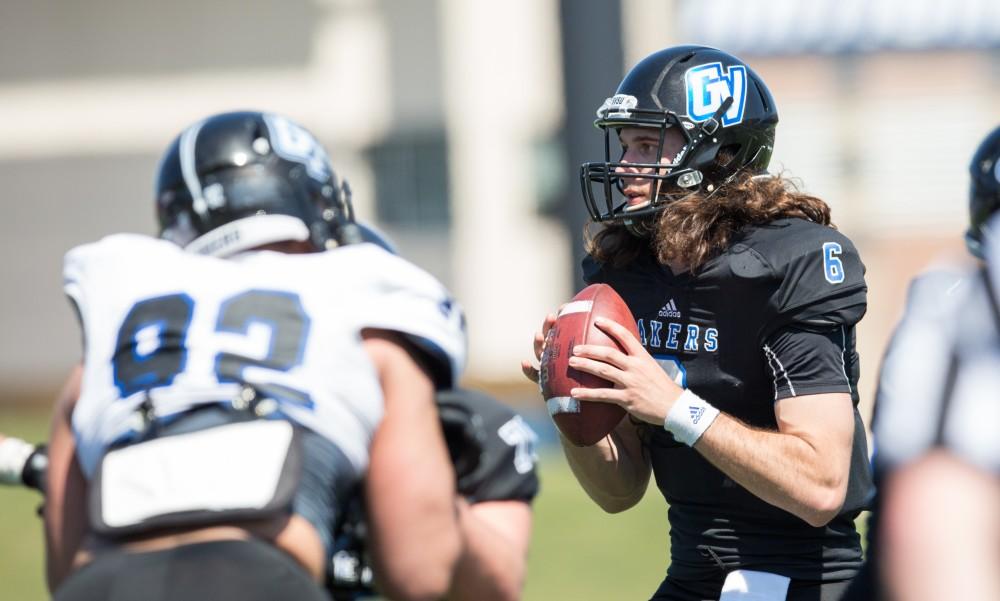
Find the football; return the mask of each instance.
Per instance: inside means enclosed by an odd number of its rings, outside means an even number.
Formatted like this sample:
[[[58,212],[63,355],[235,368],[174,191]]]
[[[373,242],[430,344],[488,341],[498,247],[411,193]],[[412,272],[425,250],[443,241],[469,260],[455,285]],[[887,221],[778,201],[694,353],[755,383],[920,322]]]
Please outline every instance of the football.
[[[549,412],[562,434],[577,447],[593,445],[611,432],[624,416],[625,410],[614,404],[578,400],[571,397],[570,392],[574,387],[600,388],[613,387],[612,383],[600,377],[571,368],[568,364],[574,346],[581,344],[605,345],[622,350],[616,342],[593,324],[595,318],[600,317],[615,321],[628,329],[638,338],[637,326],[629,308],[613,288],[605,284],[592,284],[583,289],[568,303],[561,308],[554,325],[547,334],[541,361],[539,384]]]

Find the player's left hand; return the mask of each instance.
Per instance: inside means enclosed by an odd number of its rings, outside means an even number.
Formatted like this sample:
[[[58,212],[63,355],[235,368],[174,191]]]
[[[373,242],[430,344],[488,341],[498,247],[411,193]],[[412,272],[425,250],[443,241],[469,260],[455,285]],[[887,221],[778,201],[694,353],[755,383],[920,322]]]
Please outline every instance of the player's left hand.
[[[638,339],[624,327],[610,320],[598,318],[594,324],[616,341],[626,352],[600,345],[577,345],[574,349],[574,356],[569,359],[569,365],[574,368],[614,382],[614,388],[573,388],[570,393],[575,399],[617,404],[639,420],[661,426],[674,403],[683,391],[642,346]]]

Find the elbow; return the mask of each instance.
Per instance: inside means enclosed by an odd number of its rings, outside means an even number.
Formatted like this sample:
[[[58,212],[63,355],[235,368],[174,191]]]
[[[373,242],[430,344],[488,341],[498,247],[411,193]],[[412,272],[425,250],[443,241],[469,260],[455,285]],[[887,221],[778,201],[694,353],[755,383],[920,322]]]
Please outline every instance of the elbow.
[[[817,528],[826,526],[841,512],[846,498],[846,480],[843,484],[839,485],[821,487],[807,500],[806,505],[800,517],[810,525]]]
[[[621,496],[609,494],[604,491],[595,491],[587,490],[588,494],[595,503],[605,512],[611,514],[615,514],[623,512],[635,506],[641,499],[645,490],[641,488],[636,491]]]

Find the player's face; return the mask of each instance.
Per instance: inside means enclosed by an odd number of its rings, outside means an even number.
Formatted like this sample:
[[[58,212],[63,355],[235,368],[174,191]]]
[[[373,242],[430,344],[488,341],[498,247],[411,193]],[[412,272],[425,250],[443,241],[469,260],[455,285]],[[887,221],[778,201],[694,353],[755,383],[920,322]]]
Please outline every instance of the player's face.
[[[661,174],[665,174],[668,169],[651,167],[633,167],[632,164],[654,164],[671,165],[675,157],[684,145],[685,141],[684,136],[674,128],[667,129],[664,135],[662,152],[658,156],[660,130],[655,128],[625,127],[618,133],[622,149],[621,162],[629,164],[615,169],[620,173],[651,173],[655,169]],[[627,199],[627,207],[632,209],[643,207],[649,202],[655,180],[635,177],[622,179],[622,190]]]

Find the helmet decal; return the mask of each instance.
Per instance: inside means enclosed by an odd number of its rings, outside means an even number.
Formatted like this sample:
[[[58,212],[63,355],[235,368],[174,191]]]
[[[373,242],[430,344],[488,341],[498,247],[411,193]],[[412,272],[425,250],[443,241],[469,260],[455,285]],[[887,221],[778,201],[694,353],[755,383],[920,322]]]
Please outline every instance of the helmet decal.
[[[708,120],[719,108],[727,97],[733,97],[733,103],[723,116],[722,125],[726,127],[742,122],[746,98],[747,77],[745,65],[731,65],[725,70],[720,62],[713,62],[688,69],[685,73],[685,81],[687,97],[687,115],[693,122],[702,122]]]
[[[199,133],[204,124],[204,120],[192,125],[182,132],[179,143],[180,151],[180,164],[184,180],[192,200],[192,209],[202,219],[206,218],[208,211],[207,205],[202,193],[202,185],[196,168],[195,151],[197,139]]]
[[[628,118],[632,115],[632,110],[636,108],[638,104],[638,100],[635,96],[624,94],[618,94],[606,99],[597,112],[598,118],[606,119],[621,118]]]
[[[287,118],[266,112],[263,116],[271,135],[271,145],[276,153],[284,159],[301,163],[305,166],[308,174],[317,181],[324,182],[331,176],[330,167],[330,160],[318,141],[305,129]]]

